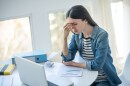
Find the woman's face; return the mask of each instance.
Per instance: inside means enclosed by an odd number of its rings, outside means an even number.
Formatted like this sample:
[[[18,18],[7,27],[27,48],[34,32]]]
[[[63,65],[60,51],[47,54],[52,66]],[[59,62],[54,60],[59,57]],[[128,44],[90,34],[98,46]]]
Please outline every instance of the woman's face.
[[[66,19],[67,23],[67,24],[71,24],[72,28],[72,32],[76,33],[77,34],[81,33],[85,27],[86,23],[87,22],[80,19],[74,19],[69,17]]]

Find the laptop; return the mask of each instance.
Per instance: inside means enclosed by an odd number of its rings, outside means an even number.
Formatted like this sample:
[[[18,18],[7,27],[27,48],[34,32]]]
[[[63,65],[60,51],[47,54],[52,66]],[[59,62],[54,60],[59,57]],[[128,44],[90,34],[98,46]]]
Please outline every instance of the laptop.
[[[15,60],[16,64],[19,74],[21,80],[25,85],[30,86],[73,86],[73,84],[70,80],[64,79],[63,80],[56,78],[53,77],[54,81],[53,79],[53,83],[49,81],[47,81],[45,73],[44,66],[42,65],[29,60],[21,57],[15,57]],[[59,81],[60,83],[60,84],[58,83]],[[62,80],[60,81],[57,80]]]

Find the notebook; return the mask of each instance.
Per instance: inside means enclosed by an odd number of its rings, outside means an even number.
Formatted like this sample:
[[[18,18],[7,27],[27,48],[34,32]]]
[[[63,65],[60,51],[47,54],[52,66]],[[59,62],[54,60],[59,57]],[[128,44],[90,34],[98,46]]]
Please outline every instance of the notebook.
[[[67,77],[65,76],[70,77],[68,76],[72,77],[70,76],[77,77],[81,77],[83,73],[83,68],[76,67],[70,66],[66,66],[63,64],[59,64],[60,66],[58,72],[57,72],[59,76]]]
[[[15,69],[15,65],[13,64],[0,64],[0,75],[8,75],[12,74],[13,70]]]

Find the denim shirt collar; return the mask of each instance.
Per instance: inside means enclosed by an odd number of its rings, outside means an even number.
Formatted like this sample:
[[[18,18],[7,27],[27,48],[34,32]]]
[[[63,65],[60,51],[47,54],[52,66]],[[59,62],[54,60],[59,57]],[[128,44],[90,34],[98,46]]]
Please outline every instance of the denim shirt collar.
[[[93,39],[95,39],[99,26],[94,26],[93,31],[91,37]],[[82,37],[82,31],[79,35],[79,39],[83,38]]]

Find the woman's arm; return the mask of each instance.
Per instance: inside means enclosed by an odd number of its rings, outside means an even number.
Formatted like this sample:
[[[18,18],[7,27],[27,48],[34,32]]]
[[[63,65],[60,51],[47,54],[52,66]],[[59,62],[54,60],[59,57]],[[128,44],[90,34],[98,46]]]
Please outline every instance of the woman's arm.
[[[70,61],[66,62],[61,62],[67,66],[73,66],[82,68],[86,68],[86,64],[74,62],[73,61]]]
[[[98,45],[95,52],[95,59],[91,61],[86,64],[88,67],[91,67],[89,68],[88,69],[92,70],[97,71],[103,68],[104,63],[105,65],[105,59],[106,61],[109,46],[108,39],[108,33],[107,32],[103,32],[100,36],[99,38],[98,36]]]
[[[63,48],[62,52],[64,56],[67,56],[68,54],[68,46],[67,42],[68,36],[70,32],[72,29],[72,25],[71,24],[67,24],[64,26],[64,30],[63,43]]]
[[[66,50],[65,50],[67,53],[65,56],[63,53],[64,51],[63,51],[61,55],[64,62],[71,61],[75,58],[76,53],[78,49],[76,43],[75,38],[75,34],[73,34],[68,48],[67,47],[63,49],[68,49]],[[67,45],[66,44],[66,46],[67,46]],[[64,46],[63,45],[63,47],[64,47]]]
[[[64,56],[67,56],[68,54],[68,47],[67,38],[64,38],[63,41],[63,51],[62,52]]]
[[[71,30],[70,28],[69,30],[70,26],[66,27],[68,26],[64,27],[64,32],[63,45],[62,55],[61,55],[63,59],[63,61],[67,62],[68,61],[72,61],[74,58],[77,51],[77,46],[75,40],[75,34],[73,34],[70,42],[69,46],[68,48],[67,40],[69,33]]]
[[[64,26],[64,30],[63,43],[63,48],[62,52],[64,56],[68,55],[68,46],[67,42],[68,36],[70,32],[71,28],[71,25],[67,24]]]

